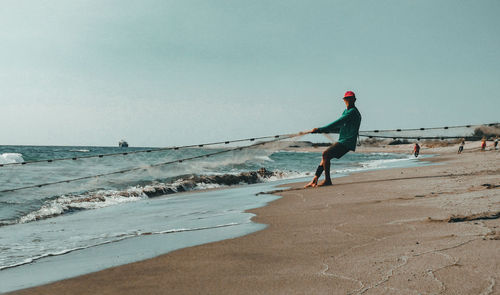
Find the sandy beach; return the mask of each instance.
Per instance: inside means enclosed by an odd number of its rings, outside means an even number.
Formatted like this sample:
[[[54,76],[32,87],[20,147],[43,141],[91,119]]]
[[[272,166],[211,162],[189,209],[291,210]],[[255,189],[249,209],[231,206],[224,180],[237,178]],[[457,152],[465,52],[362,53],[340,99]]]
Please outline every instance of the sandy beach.
[[[500,295],[500,148],[500,98],[500,0],[478,1],[184,1],[180,0],[110,1],[51,1],[18,0],[1,2],[0,68],[0,294],[76,294],[217,294],[454,294]],[[304,188],[317,182],[329,185]]]
[[[255,222],[268,224],[267,229],[242,237],[183,249],[152,259],[117,267],[39,287],[18,291],[13,294],[500,294],[500,155],[498,151],[472,152],[456,155],[455,147],[439,151],[441,155],[430,159],[437,165],[414,168],[401,168],[359,173],[335,179],[334,186],[301,190],[303,182],[277,192],[282,197],[265,207],[253,210]]]

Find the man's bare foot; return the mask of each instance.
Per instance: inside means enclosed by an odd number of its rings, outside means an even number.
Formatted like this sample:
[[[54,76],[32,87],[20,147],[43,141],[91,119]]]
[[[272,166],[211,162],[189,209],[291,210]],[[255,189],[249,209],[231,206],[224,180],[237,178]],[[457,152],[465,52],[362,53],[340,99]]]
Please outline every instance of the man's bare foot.
[[[333,182],[329,181],[324,180],[323,182],[317,185],[318,186],[329,186],[333,184],[331,183]]]
[[[313,178],[313,180],[303,187],[305,188],[312,187],[316,187],[317,185],[318,178],[317,180],[317,178]]]

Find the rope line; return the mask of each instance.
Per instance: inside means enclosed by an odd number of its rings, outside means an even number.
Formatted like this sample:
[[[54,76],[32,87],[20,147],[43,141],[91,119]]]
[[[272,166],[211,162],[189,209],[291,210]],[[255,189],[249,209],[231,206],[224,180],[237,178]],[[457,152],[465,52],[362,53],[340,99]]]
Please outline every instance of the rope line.
[[[476,124],[476,125],[471,124],[467,125],[446,126],[438,127],[423,127],[419,128],[399,129],[392,129],[380,130],[360,131],[361,132],[371,132],[375,133],[384,132],[393,132],[414,131],[436,130],[443,129],[443,130],[459,128],[469,128],[475,126],[495,126],[500,125],[500,122],[495,122],[497,123]]]
[[[432,139],[436,140],[453,139],[463,139],[461,138],[468,140],[482,139],[482,136],[443,136],[435,137],[415,136],[392,136],[372,135],[368,135],[360,134],[358,135],[362,137],[375,138],[391,138],[395,140],[398,139],[415,139],[419,140],[424,139]]]
[[[8,166],[32,164],[45,162],[50,163],[60,161],[77,160],[81,159],[98,158],[135,154],[156,152],[170,150],[176,150],[188,148],[218,145],[249,141],[251,142],[257,140],[286,137],[293,134],[280,134],[280,135],[256,137],[235,140],[231,140],[207,143],[181,146],[166,147],[134,151],[123,152],[103,154],[84,156],[49,159],[0,164],[0,167]],[[466,136],[455,136],[457,137],[443,136],[428,137],[420,136],[405,136],[407,137],[397,136],[367,135],[362,133],[398,132],[434,130],[442,129],[444,130],[456,128],[469,128],[473,126],[498,126],[500,123],[487,123],[486,124],[447,126],[423,128],[397,129],[376,130],[360,131],[359,136],[371,138],[416,139],[449,139],[466,138],[471,140],[482,137]]]
[[[10,189],[0,190],[0,193],[11,192],[41,187],[90,179],[136,171],[146,170],[150,168],[178,163],[217,155],[233,151],[247,149],[252,147],[308,134],[308,131],[294,134],[283,134],[271,136],[266,136],[216,142],[159,148],[135,151],[114,153],[84,156],[28,161],[17,163],[12,163],[0,164],[0,167],[16,165],[24,165],[45,162],[52,163],[50,162],[73,160],[93,158],[100,158],[114,156],[144,153],[148,153],[169,150],[176,150],[188,148],[210,146],[248,141],[252,142],[256,140],[271,139],[267,141],[257,143],[242,147],[238,147],[212,153],[149,165],[131,168],[105,173],[58,181],[45,183]],[[471,140],[483,138],[478,136],[390,136],[378,135],[360,134],[370,132],[374,133],[387,132],[418,131],[444,129],[445,130],[455,128],[469,128],[473,126],[498,126],[500,123],[487,123],[489,124],[471,125],[464,125],[423,128],[401,129],[374,130],[370,131],[360,131],[359,136],[363,137],[374,138],[411,139],[439,139],[437,140],[465,138]]]
[[[257,137],[234,140],[223,141],[217,142],[180,146],[166,147],[151,149],[125,152],[113,153],[94,155],[75,157],[71,157],[40,160],[28,161],[13,163],[0,164],[0,167],[18,165],[22,165],[38,163],[45,162],[49,163],[53,162],[62,161],[83,159],[96,158],[100,158],[114,156],[134,154],[156,152],[170,150],[176,150],[188,148],[209,146],[234,143],[248,141],[252,142],[256,140],[275,138],[276,139],[289,136],[294,134],[280,134],[280,135]]]
[[[178,163],[217,155],[237,150],[242,150],[261,145],[304,135],[300,133],[298,134],[294,134],[282,135],[272,140],[257,143],[242,147],[238,147],[212,153],[196,156],[164,162],[150,165],[131,168],[116,171],[94,175],[86,176],[58,181],[45,183],[34,185],[4,190],[1,190],[0,193],[12,192],[34,188],[39,188],[52,185],[66,183],[74,182],[87,179],[97,178],[105,176],[120,174],[129,172],[134,171],[146,170],[150,168]]]

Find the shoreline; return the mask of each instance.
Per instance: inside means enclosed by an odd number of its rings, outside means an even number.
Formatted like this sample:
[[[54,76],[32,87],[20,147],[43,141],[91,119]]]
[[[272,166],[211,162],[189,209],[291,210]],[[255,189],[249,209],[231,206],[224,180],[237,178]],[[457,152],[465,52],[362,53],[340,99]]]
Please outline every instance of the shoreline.
[[[392,227],[429,232],[429,227],[441,227],[452,214],[444,214],[442,209],[434,208],[440,195],[457,195],[449,192],[440,192],[443,180],[450,188],[456,183],[452,179],[461,177],[470,182],[472,177],[487,178],[492,176],[484,171],[493,171],[493,176],[498,176],[498,171],[490,167],[499,153],[465,153],[461,159],[467,158],[467,168],[472,170],[477,157],[486,158],[487,170],[475,168],[475,173],[457,173],[460,168],[450,154],[437,157],[431,161],[440,161],[444,158],[450,161],[438,166],[426,166],[414,168],[398,168],[357,173],[335,179],[335,185],[331,187],[280,192],[281,198],[263,207],[248,211],[255,214],[252,221],[269,225],[266,229],[241,237],[182,249],[151,259],[137,262],[46,285],[14,292],[18,294],[44,293],[61,294],[67,292],[78,293],[76,287],[84,284],[96,289],[85,289],[84,294],[90,291],[110,293],[161,293],[164,288],[173,289],[177,293],[195,293],[205,289],[210,293],[234,293],[239,294],[252,293],[252,289],[244,290],[237,286],[243,285],[254,286],[258,282],[260,291],[267,293],[301,293],[317,288],[315,292],[324,292],[331,287],[343,294],[349,291],[364,291],[351,285],[370,287],[370,280],[360,279],[353,274],[337,274],[333,272],[333,267],[327,260],[332,258],[323,258],[321,263],[316,261],[318,253],[332,252],[334,258],[344,249],[362,249],[360,242],[381,242],[390,238],[390,233],[403,235],[403,232]],[[335,211],[338,205],[347,211],[355,209],[363,211],[362,216],[368,216],[376,220],[382,217],[367,209],[388,202],[404,209],[403,217],[414,214],[404,202],[425,201],[417,206],[419,212],[425,207],[428,216],[417,218],[401,218],[384,223],[382,227],[372,231],[356,227],[356,222],[338,212],[324,216],[316,212]],[[460,206],[455,206],[456,215],[481,217],[485,208],[493,209],[483,204],[469,213]],[[498,241],[493,229],[486,232],[485,228],[496,226],[498,219],[488,219],[485,224],[483,236],[493,243]],[[387,273],[394,262],[364,254],[383,268],[382,274]],[[401,196],[400,185],[390,186],[390,184],[410,182],[410,190],[418,192],[411,196]],[[436,182],[436,191],[424,193],[420,183]],[[473,186],[472,194],[486,190],[493,193],[497,187],[489,189],[479,185]],[[392,197],[388,198],[373,192],[387,191]],[[386,213],[396,214],[391,206],[385,206]],[[347,265],[355,263],[359,256],[350,257]],[[366,290],[375,289],[388,282],[389,278],[383,282]],[[188,283],[192,276],[197,278],[194,282]],[[370,227],[372,222],[365,221],[364,225]],[[410,255],[395,255],[401,259]],[[319,238],[317,233],[323,233],[325,237]],[[303,184],[293,184],[293,189]],[[323,245],[322,240],[332,242]],[[474,243],[469,240],[463,246]],[[499,273],[498,268],[489,270]],[[335,216],[334,220],[329,220],[329,216]],[[457,170],[449,174],[447,170]],[[374,194],[367,199],[366,194]],[[485,252],[492,251],[488,246]],[[492,276],[493,281],[500,279]],[[354,233],[358,229],[363,233]],[[334,202],[329,197],[334,196]],[[417,257],[429,255],[421,254]]]
[[[196,242],[196,234],[191,236],[190,230],[166,230],[167,235],[156,236],[152,233],[145,232],[130,236],[133,240],[126,239],[107,242],[93,246],[71,249],[57,254],[38,257],[33,261],[27,261],[20,265],[3,269],[0,274],[0,279],[8,281],[7,285],[0,285],[0,293],[25,289],[43,285],[103,270],[109,268],[152,258],[183,248],[239,237],[264,229],[267,225],[251,222],[251,215],[248,219],[249,226],[253,229],[242,233],[241,225],[235,226],[232,235],[230,229],[226,229],[227,225],[217,226],[213,229],[202,227],[206,231],[198,237],[198,242]],[[240,185],[181,192],[176,194],[178,198],[188,197],[194,194],[204,194],[197,197],[214,200],[214,196],[207,196],[213,193],[230,195],[234,198],[241,194],[237,191],[246,191],[249,197],[257,198],[262,205],[256,205],[255,208],[263,207],[268,203],[267,199],[274,200],[277,196],[263,192],[275,191],[276,187],[287,186],[298,181],[306,181],[310,177],[298,177],[300,178],[285,179],[251,185]],[[426,165],[412,158],[397,159],[394,163],[391,159],[388,163],[361,170],[366,171],[389,169],[396,167],[410,167]],[[345,172],[338,172],[334,177],[340,177],[360,172],[358,169]],[[177,234],[188,235],[188,242],[183,242],[181,246],[175,246],[175,241],[179,242],[182,238]],[[32,274],[32,279],[27,282],[18,279],[28,272]],[[131,256],[130,250],[139,246],[143,250],[135,256]],[[64,269],[63,275],[52,273],[51,269]],[[151,199],[161,203],[162,197]],[[246,215],[251,214],[244,210],[240,213]],[[85,211],[84,214],[91,214],[95,211]],[[51,220],[40,221],[45,224]],[[134,203],[126,205],[135,207]],[[146,254],[150,252],[156,253],[154,255]],[[214,234],[219,229],[223,231]],[[171,195],[164,195],[168,198]],[[167,242],[167,247],[163,244]]]

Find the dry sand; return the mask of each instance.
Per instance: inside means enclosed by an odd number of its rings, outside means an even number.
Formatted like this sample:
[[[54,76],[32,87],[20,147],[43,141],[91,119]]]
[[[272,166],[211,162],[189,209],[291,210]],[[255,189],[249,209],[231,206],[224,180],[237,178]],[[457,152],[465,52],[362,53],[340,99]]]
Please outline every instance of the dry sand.
[[[80,277],[17,292],[17,294],[500,294],[500,153],[495,151],[483,152],[467,152],[459,156],[453,152],[433,159],[442,163],[424,167],[365,172],[334,180],[334,185],[330,187],[281,191],[282,198],[265,207],[254,210],[256,222],[270,224],[267,229],[239,238],[183,249],[152,259],[109,269]],[[295,184],[297,189],[304,184]]]

